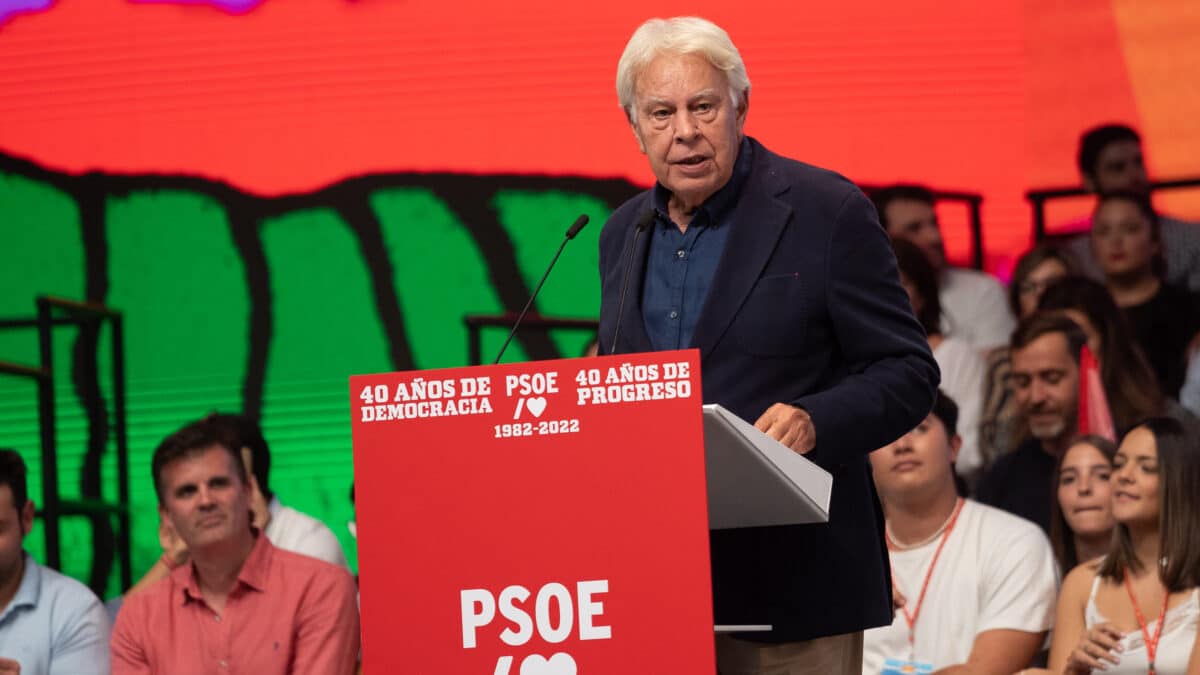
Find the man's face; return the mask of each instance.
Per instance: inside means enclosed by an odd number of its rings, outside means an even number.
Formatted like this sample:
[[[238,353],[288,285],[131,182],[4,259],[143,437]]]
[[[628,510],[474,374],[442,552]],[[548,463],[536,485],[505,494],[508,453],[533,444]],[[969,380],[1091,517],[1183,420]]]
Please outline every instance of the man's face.
[[[1069,343],[1062,333],[1047,333],[1037,338],[1024,347],[1012,351],[1010,381],[1019,411],[1027,418],[1033,436],[1043,441],[1056,442],[1064,440],[1075,432],[1078,401],[1078,367],[1069,353]]]
[[[638,76],[631,123],[641,151],[646,154],[656,178],[680,202],[690,208],[697,206],[727,183],[732,175],[737,155],[746,113],[746,103],[731,101],[727,76],[699,55],[664,53],[657,56]]]
[[[248,485],[239,478],[232,455],[220,446],[213,446],[198,453],[171,462],[162,468],[161,479],[163,500],[160,506],[163,515],[169,518],[190,551],[201,552],[205,547],[228,542],[249,529],[250,491]]]
[[[23,554],[23,539],[32,527],[35,509],[32,501],[27,501],[23,508],[19,510],[14,506],[12,488],[5,484],[0,486],[0,583],[7,583],[22,571],[21,563]]]
[[[944,246],[936,213],[932,205],[917,200],[897,199],[887,204],[883,216],[888,225],[887,231],[890,238],[907,240],[923,250],[936,270],[941,270],[945,263]]]
[[[1125,140],[1111,143],[1104,147],[1099,154],[1093,175],[1084,175],[1085,186],[1092,191],[1100,193],[1122,190],[1144,192],[1150,187],[1140,143],[1133,140]]]
[[[884,501],[903,502],[909,498],[927,494],[953,483],[952,464],[956,458],[962,440],[957,436],[950,437],[942,421],[931,412],[917,427],[894,442],[870,454],[873,476],[878,490]]]

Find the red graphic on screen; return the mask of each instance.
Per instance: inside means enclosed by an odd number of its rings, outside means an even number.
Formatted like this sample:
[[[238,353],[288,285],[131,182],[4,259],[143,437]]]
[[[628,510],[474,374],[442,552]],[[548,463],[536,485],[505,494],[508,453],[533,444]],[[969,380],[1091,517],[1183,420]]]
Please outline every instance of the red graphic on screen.
[[[615,2],[596,7],[546,0],[507,4],[312,0],[252,4],[252,0],[214,0],[205,7],[153,2],[71,2],[9,18],[0,34],[0,151],[64,172],[168,173],[197,175],[263,195],[301,194],[352,176],[395,171],[617,177],[647,186],[653,179],[616,104],[615,65],[627,37],[649,14],[644,3]],[[886,2],[875,0],[796,7],[738,6],[707,0],[654,6],[654,15],[706,15],[727,29],[742,51],[753,85],[747,132],[783,154],[839,171],[862,183],[916,181],[947,189],[982,192],[987,251],[1012,254],[1029,242],[1029,211],[1021,196],[1032,185],[1077,183],[1073,147],[1081,130],[1098,122],[1123,121],[1144,128],[1152,173],[1168,178],[1194,172],[1193,149],[1200,136],[1200,102],[1180,79],[1200,63],[1162,56],[1192,16],[1169,3],[1151,10],[1122,1],[1076,0],[1065,4]],[[966,258],[965,218],[946,213],[950,258]]]

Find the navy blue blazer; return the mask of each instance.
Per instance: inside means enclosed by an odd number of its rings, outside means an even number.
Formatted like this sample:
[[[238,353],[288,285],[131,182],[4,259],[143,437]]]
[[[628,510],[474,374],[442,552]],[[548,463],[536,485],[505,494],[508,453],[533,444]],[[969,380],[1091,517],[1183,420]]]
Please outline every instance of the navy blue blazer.
[[[776,401],[807,409],[816,431],[816,447],[806,456],[834,475],[828,524],[759,528],[712,532],[711,547],[715,619],[718,624],[772,624],[775,631],[742,636],[766,642],[789,642],[855,631],[892,623],[890,576],[882,530],[883,518],[870,473],[868,454],[914,428],[930,411],[940,376],[923,330],[914,317],[886,235],[869,200],[849,181],[835,173],[775,155],[752,138],[754,162],[734,209],[732,227],[690,345],[701,350],[703,401],[718,403],[751,423]],[[599,335],[602,354],[610,352],[627,251],[639,216],[654,205],[649,189],[617,208],[599,236],[602,295]],[[643,323],[641,300],[648,236],[638,238],[616,353],[652,351]]]

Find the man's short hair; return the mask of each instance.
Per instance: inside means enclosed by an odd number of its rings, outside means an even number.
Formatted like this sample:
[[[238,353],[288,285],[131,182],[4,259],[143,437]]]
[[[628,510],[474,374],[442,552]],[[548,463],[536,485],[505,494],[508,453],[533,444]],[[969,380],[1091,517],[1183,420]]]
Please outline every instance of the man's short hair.
[[[246,415],[226,413],[212,413],[206,419],[223,429],[227,441],[231,447],[240,453],[242,448],[249,448],[251,457],[251,468],[260,489],[265,498],[270,499],[272,495],[269,486],[269,477],[271,462],[269,447],[258,423]]]
[[[244,484],[248,484],[248,478],[240,454],[240,446],[235,447],[235,442],[231,437],[226,426],[215,421],[210,416],[188,424],[165,438],[154,451],[152,462],[152,473],[157,496],[161,505],[164,497],[161,479],[164,468],[170,463],[197,455],[213,447],[220,447],[231,457],[235,473]]]
[[[872,189],[869,195],[878,213],[879,218],[886,231],[889,227],[886,215],[887,206],[896,201],[913,201],[933,206],[936,200],[933,192],[925,186],[914,184],[895,184]]]
[[[631,123],[636,124],[636,113],[633,108],[636,95],[637,79],[657,55],[664,53],[701,55],[714,67],[726,74],[729,85],[730,102],[738,106],[749,93],[751,85],[743,60],[725,30],[710,21],[697,17],[675,17],[668,19],[655,18],[644,22],[632,35],[618,63],[616,85],[619,103]]]
[[[27,499],[27,469],[22,457],[14,450],[5,448],[0,450],[0,485],[8,485],[12,494],[13,505],[19,512],[24,509]]]
[[[1117,142],[1132,141],[1140,144],[1141,140],[1139,134],[1131,127],[1121,124],[1105,124],[1087,130],[1080,136],[1077,161],[1080,172],[1085,175],[1094,177],[1100,155],[1107,146]]]
[[[953,438],[957,433],[957,425],[959,413],[958,405],[949,395],[939,388],[937,391],[931,413],[941,421],[946,431],[947,438]]]
[[[1020,322],[1012,335],[1010,342],[1010,349],[1014,351],[1025,348],[1039,338],[1047,334],[1058,333],[1063,335],[1067,339],[1069,355],[1078,366],[1080,358],[1080,351],[1087,341],[1086,335],[1080,326],[1059,312],[1039,311]]]

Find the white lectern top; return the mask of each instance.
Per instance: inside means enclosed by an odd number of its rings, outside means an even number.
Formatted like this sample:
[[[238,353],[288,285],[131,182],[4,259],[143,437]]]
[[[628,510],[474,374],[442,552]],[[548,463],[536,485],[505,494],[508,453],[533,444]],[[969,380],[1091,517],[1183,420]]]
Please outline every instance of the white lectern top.
[[[703,406],[709,526],[711,530],[827,522],[832,484],[832,475],[804,457],[776,441],[721,406],[710,404]]]

